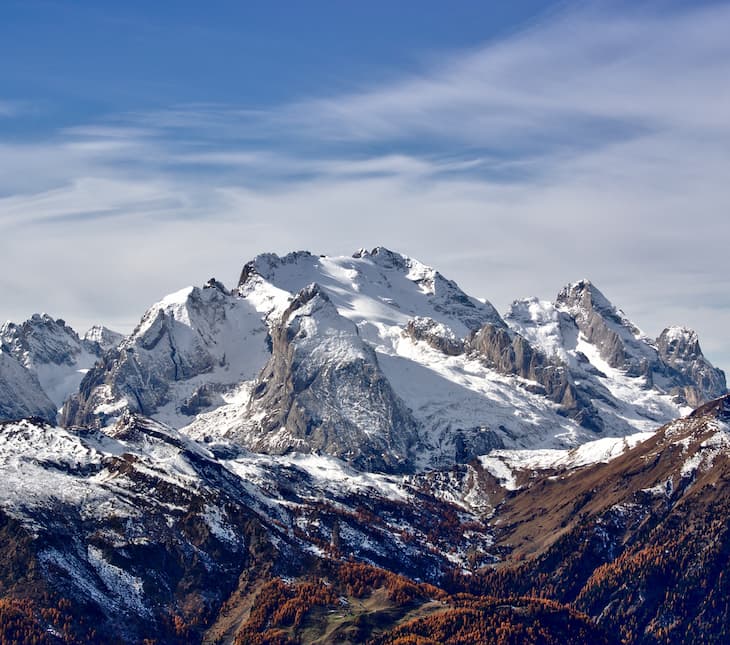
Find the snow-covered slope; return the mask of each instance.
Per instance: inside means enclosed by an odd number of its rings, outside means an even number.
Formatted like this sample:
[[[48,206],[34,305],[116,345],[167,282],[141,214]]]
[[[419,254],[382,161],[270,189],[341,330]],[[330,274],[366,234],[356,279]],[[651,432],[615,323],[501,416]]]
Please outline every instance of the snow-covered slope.
[[[505,318],[510,327],[547,355],[552,356],[566,365],[578,394],[591,400],[611,435],[625,434],[627,425],[640,430],[648,431],[671,419],[686,413],[701,402],[721,396],[727,391],[723,372],[711,366],[702,354],[695,333],[689,330],[666,330],[656,342],[646,336],[589,281],[585,280],[564,287],[554,304],[533,298],[513,302]]]
[[[248,421],[234,435],[251,448],[268,452],[285,453],[292,450],[320,452],[345,458],[368,470],[396,469],[409,462],[417,441],[416,426],[407,409],[396,395],[381,370],[374,349],[362,340],[353,322],[341,316],[321,287],[313,283],[299,293],[284,314],[273,336],[271,359],[257,380],[248,409]]]
[[[101,353],[115,348],[119,346],[123,340],[124,336],[102,325],[95,325],[86,331],[82,339],[85,343],[95,345],[99,347]]]
[[[83,377],[106,350],[118,344],[122,336],[102,327],[92,328],[83,339],[61,319],[54,319],[46,314],[35,314],[23,323],[17,324],[9,321],[0,326],[0,341],[11,356],[36,377],[44,393],[53,403],[56,410],[60,409],[66,399],[77,391]]]
[[[454,282],[447,279],[438,272],[416,260],[378,246],[371,252],[360,250],[352,256],[331,257],[314,255],[308,252],[296,252],[282,257],[264,253],[245,265],[239,283],[239,293],[249,294],[267,283],[286,293],[295,294],[311,283],[317,283],[327,294],[341,315],[355,322],[366,340],[379,338],[381,328],[404,327],[410,319],[417,317],[431,318],[445,325],[461,337],[489,322],[505,325],[492,305],[467,296]]]
[[[517,483],[517,474],[522,473],[534,478],[536,471],[567,470],[608,462],[619,457],[630,449],[653,436],[653,432],[640,432],[621,438],[609,437],[588,442],[572,449],[512,450],[496,450],[479,458],[480,466],[496,477],[507,490],[515,490],[519,487]]]
[[[215,612],[234,590],[241,574],[252,577],[258,567],[267,575],[296,575],[316,558],[332,556],[371,562],[414,577],[436,579],[453,565],[468,567],[467,546],[486,548],[490,535],[476,516],[458,510],[409,486],[403,478],[359,472],[336,458],[310,455],[274,456],[252,454],[231,443],[198,444],[168,426],[126,412],[104,431],[65,429],[31,420],[0,424],[0,512],[6,552],[28,551],[34,565],[26,573],[37,590],[45,583],[96,616],[99,627],[128,642],[139,642],[172,612],[191,605]],[[470,528],[456,537],[435,532],[447,512]]]
[[[51,421],[56,419],[56,407],[43,390],[36,376],[29,370],[15,359],[5,346],[0,345],[0,420],[15,420],[27,417],[37,417]]]
[[[391,468],[397,463],[421,469],[463,461],[497,448],[569,449],[599,436],[624,436],[650,430],[683,413],[681,391],[705,401],[724,387],[724,377],[704,360],[691,338],[680,344],[650,342],[592,285],[585,280],[563,290],[554,304],[531,300],[515,302],[504,321],[490,304],[470,297],[434,269],[381,247],[341,257],[327,257],[299,251],[282,257],[262,254],[244,266],[237,288],[230,292],[214,279],[201,289],[190,287],[163,299],[146,312],[135,332],[91,371],[63,412],[64,424],[105,426],[127,409],[149,415],[199,439],[233,438],[250,448],[278,453],[291,450],[334,454],[370,468]]]
[[[211,280],[204,288],[188,287],[166,297],[148,310],[133,333],[88,374],[81,385],[79,394],[68,402],[63,413],[64,424],[101,426],[117,418],[126,408],[178,426],[185,425],[198,411],[224,403],[223,395],[240,384],[253,378],[264,365],[268,356],[266,326],[253,305],[246,300],[232,295],[218,282]]]

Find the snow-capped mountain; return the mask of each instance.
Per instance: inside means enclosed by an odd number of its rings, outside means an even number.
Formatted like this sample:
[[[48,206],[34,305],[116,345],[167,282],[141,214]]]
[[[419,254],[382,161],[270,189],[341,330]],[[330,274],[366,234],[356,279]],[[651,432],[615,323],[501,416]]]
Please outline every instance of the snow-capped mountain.
[[[344,257],[328,257],[299,252],[282,257],[265,253],[245,265],[238,286],[231,291],[213,279],[201,289],[190,287],[167,297],[147,310],[136,330],[91,370],[61,415],[63,424],[102,427],[128,409],[164,422],[195,438],[233,438],[250,449],[278,454],[291,451],[333,454],[376,470],[422,469],[466,460],[495,448],[569,448],[599,436],[623,436],[653,429],[700,402],[725,393],[724,374],[707,363],[692,332],[665,332],[657,342],[646,337],[587,280],[565,287],[554,304],[532,300],[516,301],[503,319],[490,304],[468,296],[454,283],[426,265],[381,247]]]
[[[652,642],[654,631],[690,629],[704,619],[690,606],[675,611],[675,590],[689,587],[700,570],[711,590],[695,606],[728,605],[721,577],[728,539],[715,520],[726,516],[729,411],[724,374],[705,359],[694,331],[672,326],[650,340],[588,280],[566,286],[553,304],[532,298],[514,302],[504,317],[431,268],[385,248],[338,257],[263,254],[245,265],[236,288],[229,290],[216,280],[180,290],[153,304],[127,338],[96,327],[81,338],[62,321],[44,315],[0,328],[0,420],[0,490],[0,588],[27,604],[0,607],[0,619],[42,642],[277,642],[388,642],[384,632],[455,612],[470,625],[483,598],[549,596],[546,613],[581,611],[575,633],[588,626],[599,642]],[[648,566],[646,552],[681,554],[684,559],[660,603],[633,576]],[[628,592],[605,580],[603,566],[623,573],[624,557],[631,560]],[[501,601],[489,611],[507,611],[518,622],[535,613]],[[273,589],[282,594],[270,615],[261,614]],[[686,545],[696,538],[704,545],[701,557]],[[724,633],[714,623],[699,635]],[[676,527],[691,526],[689,539]],[[318,579],[318,593],[305,584]],[[292,590],[304,583],[302,599]]]
[[[252,303],[228,292],[218,281],[211,280],[202,288],[190,287],[170,295],[154,305],[145,313],[136,329],[114,349],[104,355],[102,362],[90,371],[82,383],[78,395],[67,403],[61,419],[66,424],[103,426],[127,408],[177,426],[185,425],[200,411],[223,404],[222,395],[253,380],[268,358],[267,327],[261,315]]]
[[[682,605],[671,625],[679,639],[686,628],[699,634],[723,634],[712,607],[728,605],[722,575],[729,543],[722,512],[727,509],[730,404],[725,396],[652,433],[596,440],[572,450],[504,451],[448,469],[399,476],[362,472],[333,457],[299,454],[276,456],[251,453],[232,441],[198,442],[163,424],[126,412],[104,429],[61,428],[35,420],[0,423],[0,584],[32,602],[17,609],[27,628],[53,633],[59,643],[157,640],[161,642],[246,642],[245,634],[279,626],[304,642],[313,642],[312,627],[275,616],[260,626],[253,608],[266,601],[267,582],[316,579],[343,591],[337,598],[311,599],[300,609],[306,616],[322,601],[327,614],[375,613],[391,597],[395,573],[457,591],[500,598],[546,594],[554,605],[581,609],[596,627],[619,632],[628,642],[651,643],[624,630],[623,616],[636,615],[643,632],[653,636],[659,617],[675,609],[675,589],[697,589],[703,579],[711,590]],[[378,631],[402,624],[388,613],[365,621],[354,639],[327,633],[328,621],[316,634],[319,643],[370,642]],[[418,606],[426,616],[452,602],[446,592],[429,585]],[[375,580],[366,596],[343,583],[359,572]],[[671,553],[670,574],[651,557]],[[604,566],[616,571],[620,586],[602,578]],[[667,595],[646,593],[645,580],[665,591]],[[490,563],[502,564],[496,577]]]
[[[37,381],[39,388],[34,396],[37,404],[32,412],[16,417],[4,412],[1,418],[20,418],[34,415],[53,421],[56,413],[68,397],[77,392],[80,383],[84,375],[102,355],[104,351],[113,347],[120,342],[122,336],[102,326],[91,328],[83,339],[61,319],[54,319],[46,314],[36,314],[23,323],[17,324],[9,321],[0,326],[0,344],[4,353],[12,358],[30,373],[31,379]],[[18,369],[5,359],[0,370],[0,379],[7,384],[18,378]],[[44,399],[49,399],[54,407],[52,412]],[[29,393],[32,387],[26,385],[21,387]],[[2,399],[1,405],[11,399]],[[24,380],[29,381],[26,374]]]
[[[102,325],[95,325],[86,331],[81,340],[87,345],[98,346],[100,351],[96,353],[102,353],[118,346],[124,338],[123,335],[108,328]]]
[[[725,394],[727,389],[724,373],[711,365],[703,355],[695,331],[674,327],[665,329],[656,341],[644,334],[589,281],[583,280],[566,286],[559,294],[554,304],[533,298],[514,301],[505,317],[509,325],[532,344],[567,367],[579,399],[590,401],[602,423],[608,423],[612,434],[627,423],[638,429],[651,430],[653,424],[667,420],[704,402]]]
[[[60,593],[93,618],[102,643],[111,634],[130,643],[155,635],[168,643],[170,612],[190,621],[215,614],[245,576],[299,575],[317,559],[330,555],[369,562],[416,577],[438,579],[458,561],[465,562],[468,546],[486,547],[490,541],[484,523],[466,510],[423,493],[400,478],[360,472],[331,457],[304,456],[274,457],[252,454],[231,443],[199,444],[169,427],[126,412],[103,432],[92,430],[67,430],[34,420],[0,423],[0,531],[4,531],[0,552],[28,574],[19,584]],[[466,534],[435,536],[445,516],[470,527]],[[0,566],[0,584],[7,582],[7,572]]]
[[[495,514],[493,549],[509,553],[514,562],[526,562],[506,570],[485,570],[470,582],[497,595],[508,590],[516,595],[543,593],[560,602],[568,602],[620,637],[622,642],[643,643],[724,643],[727,639],[726,613],[728,585],[724,579],[730,545],[727,516],[730,505],[730,399],[725,395],[643,437],[638,437],[623,448],[587,444],[569,454],[534,454],[524,461],[511,454],[499,456],[511,474],[514,491],[506,495]]]

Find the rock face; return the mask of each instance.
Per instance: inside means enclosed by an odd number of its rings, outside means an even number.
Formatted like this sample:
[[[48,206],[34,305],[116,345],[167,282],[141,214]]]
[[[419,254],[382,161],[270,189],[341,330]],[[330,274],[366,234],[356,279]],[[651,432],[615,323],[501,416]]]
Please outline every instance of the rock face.
[[[572,316],[585,339],[598,348],[601,357],[612,367],[623,370],[627,375],[645,377],[648,387],[655,385],[671,393],[680,402],[694,407],[705,401],[721,396],[727,391],[724,373],[710,364],[703,356],[696,333],[686,328],[674,327],[665,329],[655,342],[644,335],[626,318],[625,314],[610,303],[597,288],[587,280],[566,286],[557,297],[556,306]]]
[[[608,386],[611,380],[617,378],[643,392],[654,391],[670,395],[677,404],[693,406],[722,395],[727,391],[724,373],[710,364],[703,356],[695,332],[681,328],[671,328],[664,331],[656,341],[645,335],[589,281],[583,280],[566,286],[558,295],[555,304],[530,299],[514,302],[506,318],[512,328],[523,335],[550,356],[554,356],[567,365],[579,399],[591,399],[616,407]],[[632,399],[638,401],[646,396],[637,392]],[[652,416],[651,405],[640,413]]]
[[[357,327],[339,314],[320,285],[312,284],[301,291],[284,313],[279,326],[272,332],[272,357],[257,380],[250,406],[251,418],[258,419],[253,430],[240,437],[251,449],[282,454],[292,451],[321,453],[343,458],[366,470],[399,471],[409,468],[417,441],[416,425],[405,405],[398,398],[380,369],[375,352],[359,336]]]
[[[76,357],[82,350],[82,343],[77,333],[72,329],[61,319],[54,319],[46,314],[34,314],[31,318],[19,325],[8,321],[0,327],[0,336],[15,357],[29,368],[42,364],[71,365],[75,362]]]
[[[631,376],[646,376],[650,374],[656,353],[650,346],[646,337],[628,319],[622,311],[613,306],[603,294],[587,279],[566,286],[559,294],[554,305],[560,310],[567,312],[573,319],[586,341],[597,348],[601,357],[611,367],[624,370]]]
[[[656,342],[646,337],[587,280],[562,289],[555,304],[531,299],[515,302],[503,319],[490,304],[468,296],[452,281],[417,260],[379,247],[350,256],[328,257],[302,252],[260,255],[244,266],[238,286],[230,292],[214,278],[201,288],[190,287],[165,298],[146,311],[135,331],[115,347],[118,338],[102,329],[91,330],[80,346],[90,352],[89,372],[62,411],[63,425],[103,427],[113,423],[126,410],[146,415],[200,439],[229,438],[255,450],[279,454],[289,451],[337,455],[361,467],[375,470],[426,469],[467,461],[494,448],[568,448],[600,436],[619,436],[649,430],[683,413],[682,404],[702,402],[724,391],[724,375],[705,361],[691,332],[667,332]],[[38,319],[38,325],[65,328],[59,321]]]
[[[453,356],[457,356],[465,352],[465,343],[464,339],[460,338],[448,327],[429,318],[423,317],[418,317],[408,321],[404,333],[414,341],[424,341],[430,346],[446,355]]]
[[[569,380],[566,367],[558,362],[550,359],[539,350],[534,348],[520,335],[488,324],[473,335],[469,341],[469,347],[487,361],[489,365],[502,374],[513,374],[541,385],[546,396],[566,409],[573,409],[576,404],[575,392]]]
[[[681,327],[671,327],[663,330],[656,342],[660,360],[666,368],[669,376],[674,378],[675,384],[673,384],[670,391],[680,399],[695,407],[710,399],[723,395],[727,390],[724,372],[712,366],[703,355],[696,331]]]
[[[83,342],[98,346],[100,353],[113,349],[119,346],[123,340],[124,336],[102,325],[96,325],[87,330],[83,337]]]
[[[119,347],[105,354],[103,360],[88,373],[81,384],[78,394],[66,403],[61,422],[66,425],[101,427],[126,409],[146,415],[161,414],[163,419],[183,417],[200,411],[215,391],[252,377],[263,364],[266,356],[266,330],[258,313],[248,302],[231,296],[219,283],[213,281],[203,288],[191,287],[172,294],[150,308],[130,337],[124,340]]]
[[[34,314],[31,318],[20,324],[7,322],[0,327],[0,339],[7,353],[34,375],[46,397],[52,401],[56,409],[60,408],[68,397],[76,392],[84,375],[101,356],[106,349],[118,341],[120,335],[104,328],[93,334],[104,340],[104,345],[92,338],[81,339],[76,332],[61,319],[55,319],[45,314]]]

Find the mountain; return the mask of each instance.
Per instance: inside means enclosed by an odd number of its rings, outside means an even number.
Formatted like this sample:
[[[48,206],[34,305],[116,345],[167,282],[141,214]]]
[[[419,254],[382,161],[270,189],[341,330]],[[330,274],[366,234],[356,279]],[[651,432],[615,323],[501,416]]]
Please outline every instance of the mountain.
[[[293,450],[336,455],[364,468],[394,472],[426,469],[466,460],[495,448],[571,447],[600,436],[621,436],[653,428],[726,391],[723,373],[709,365],[691,335],[681,344],[649,340],[592,285],[584,280],[563,290],[554,304],[530,300],[515,302],[503,319],[490,304],[468,296],[454,283],[423,263],[382,248],[343,257],[325,257],[299,251],[282,257],[265,253],[245,265],[237,287],[230,291],[216,280],[172,294],[150,308],[132,334],[90,371],[62,414],[61,424],[102,427],[126,408],[170,425],[195,438],[233,438],[246,447],[275,454]]]
[[[306,456],[272,457],[250,453],[230,443],[201,445],[156,422],[127,413],[103,432],[89,429],[67,430],[32,419],[0,425],[0,531],[5,532],[0,548],[6,564],[0,571],[0,590],[44,602],[41,591],[70,602],[77,614],[92,619],[99,636],[113,634],[125,639],[141,640],[143,636],[170,638],[172,616],[199,629],[204,621],[210,621],[239,586],[275,576],[300,576],[328,555],[362,560],[415,577],[439,579],[473,546],[490,541],[478,516],[424,493],[401,479],[356,471],[335,458]]]
[[[98,346],[98,350],[94,353],[100,354],[104,352],[117,347],[125,337],[121,334],[101,325],[95,325],[88,329],[83,336],[82,339],[87,346],[91,344],[92,347]]]
[[[47,420],[56,419],[56,409],[54,403],[50,400],[41,386],[36,375],[16,360],[5,345],[0,345],[0,418],[7,419],[21,419],[27,417],[39,417]]]
[[[101,362],[86,375],[76,396],[67,403],[62,415],[62,422],[67,425],[87,425],[101,427],[118,416],[121,410],[129,409],[178,426],[185,424],[200,411],[223,404],[223,394],[234,387],[252,380],[265,363],[269,354],[267,346],[267,327],[262,317],[252,303],[228,292],[218,281],[211,280],[202,288],[190,287],[170,295],[154,305],[145,313],[136,329],[115,348],[105,354]]]
[[[609,425],[609,434],[620,434],[626,421],[637,429],[649,429],[652,423],[665,421],[683,411],[724,394],[727,390],[724,373],[710,364],[703,355],[695,331],[675,327],[665,329],[657,340],[652,340],[644,334],[587,279],[567,285],[558,295],[555,303],[530,299],[514,301],[506,315],[506,320],[513,329],[546,354],[565,365],[575,386],[577,400],[590,401],[600,427]]]
[[[726,642],[728,598],[724,574],[730,554],[727,529],[730,399],[727,395],[656,431],[629,438],[596,440],[573,450],[499,451],[452,469],[397,476],[365,473],[331,457],[296,454],[275,457],[249,452],[230,442],[198,443],[167,426],[126,412],[108,428],[66,430],[32,419],[0,425],[0,518],[1,546],[0,589],[28,633],[51,630],[58,642],[156,639],[160,642],[405,642],[416,633],[427,642],[498,642],[496,627],[520,642]],[[494,460],[510,475],[500,482]]]
[[[32,385],[36,390],[34,398],[38,400],[34,408],[21,408],[15,412],[2,412],[0,418],[13,419],[29,416],[38,416],[53,421],[57,414],[48,407],[48,399],[58,411],[67,398],[76,392],[84,375],[107,349],[114,347],[123,338],[118,334],[100,326],[90,329],[83,339],[61,319],[54,319],[46,314],[35,314],[20,325],[9,321],[0,326],[0,343],[3,352],[28,371],[30,375],[18,376],[18,369],[6,359],[0,366],[0,380],[9,383],[19,378],[35,380],[39,386]],[[17,388],[29,392],[30,388],[25,385]],[[9,396],[1,401],[13,400]],[[25,415],[17,413],[26,409]]]
[[[730,507],[730,395],[701,406],[687,417],[675,421],[611,454],[604,454],[600,461],[575,459],[579,455],[533,455],[522,461],[515,454],[498,456],[511,472],[512,490],[497,503],[494,548],[515,565],[498,570],[487,570],[456,585],[480,594],[539,594],[567,604],[590,616],[610,632],[619,634],[624,642],[639,643],[676,642],[726,642],[728,637],[729,587],[724,575],[730,562],[730,533],[727,518]],[[539,500],[540,513],[535,514],[535,500]]]
[[[730,610],[725,576],[730,550],[727,529],[730,402],[723,373],[705,359],[694,331],[670,326],[655,340],[646,336],[589,281],[568,284],[552,304],[532,298],[514,302],[502,318],[490,304],[469,296],[452,281],[418,261],[380,247],[345,257],[263,254],[246,264],[233,290],[215,280],[171,294],[151,306],[126,338],[99,326],[81,337],[60,320],[38,315],[21,324],[6,323],[0,330],[0,520],[0,635],[11,642],[260,643],[605,643],[726,642]]]

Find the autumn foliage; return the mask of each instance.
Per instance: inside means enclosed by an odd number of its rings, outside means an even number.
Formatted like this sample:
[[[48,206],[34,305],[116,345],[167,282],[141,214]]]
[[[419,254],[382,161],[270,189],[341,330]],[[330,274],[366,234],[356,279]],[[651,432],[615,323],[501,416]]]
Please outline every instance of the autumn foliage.
[[[515,643],[541,643],[545,645],[569,642],[590,642],[599,645],[610,642],[588,617],[556,602],[537,598],[518,598],[507,601],[465,594],[449,595],[434,586],[419,583],[367,564],[350,562],[331,564],[328,580],[304,580],[288,582],[280,579],[271,580],[261,590],[247,622],[239,632],[235,643],[258,645],[269,643],[284,645],[302,642],[302,630],[311,620],[313,611],[345,614],[343,603],[363,606],[361,602],[371,597],[386,598],[390,608],[374,612],[379,622],[364,615],[355,615],[351,622],[356,635],[349,642],[360,642],[375,645],[426,645],[445,643],[460,645],[480,643],[505,645]],[[408,620],[409,612],[418,609],[424,612],[422,616]]]

